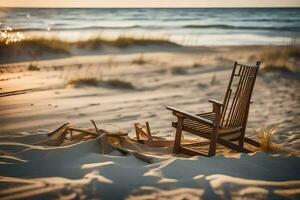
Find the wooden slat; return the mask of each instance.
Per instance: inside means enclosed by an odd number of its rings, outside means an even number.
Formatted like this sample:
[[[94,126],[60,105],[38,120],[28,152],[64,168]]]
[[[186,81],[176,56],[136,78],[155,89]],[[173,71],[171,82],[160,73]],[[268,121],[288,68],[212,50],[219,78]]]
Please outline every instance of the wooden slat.
[[[222,144],[222,145],[234,150],[239,151],[237,152],[251,153],[253,152],[243,147],[239,147],[241,146],[235,144],[231,142],[226,140],[219,137],[218,139],[218,143]]]
[[[244,137],[244,140],[245,142],[257,147],[260,147],[262,145],[260,143],[254,140],[247,137]]]
[[[178,117],[182,117],[190,119],[197,121],[198,121],[205,124],[210,126],[214,126],[214,123],[209,120],[206,119],[198,116],[194,114],[183,111],[172,107],[167,107],[167,109],[172,110],[174,115]]]
[[[248,105],[246,104],[249,104],[248,91],[248,85],[251,84],[251,78],[249,81],[249,78],[245,76],[242,84],[240,89],[240,93],[238,99],[238,103],[233,115],[231,122],[232,126],[238,126],[242,125],[243,118],[246,111],[244,107]],[[246,76],[247,75],[251,74],[251,68],[248,68],[246,72]]]
[[[180,147],[180,152],[183,154],[191,156],[199,156],[199,155],[207,157],[209,156],[201,152],[193,150],[189,148],[185,147]]]
[[[232,122],[232,117],[235,110],[239,95],[240,95],[240,89],[242,85],[243,80],[244,82],[244,77],[241,77],[239,80],[237,88],[233,98],[232,103],[230,107],[229,113],[227,118],[226,125],[226,126],[230,126]],[[244,75],[246,72],[246,68],[242,68],[241,74]]]

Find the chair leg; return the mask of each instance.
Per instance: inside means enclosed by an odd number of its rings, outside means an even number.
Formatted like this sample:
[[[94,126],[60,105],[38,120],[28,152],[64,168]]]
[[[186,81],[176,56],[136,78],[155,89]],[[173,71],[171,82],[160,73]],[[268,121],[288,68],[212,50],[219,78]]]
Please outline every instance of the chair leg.
[[[248,153],[252,153],[253,152],[243,147],[241,147],[238,145],[224,139],[220,138],[218,138],[218,143],[226,147],[234,150],[240,152]]]
[[[239,139],[239,146],[243,148],[244,146],[244,139],[245,133],[244,130],[241,134],[241,135]]]
[[[240,137],[239,141],[239,145],[240,147],[244,147],[244,137]]]
[[[173,150],[173,153],[178,154],[180,153],[180,149],[181,137],[182,133],[183,119],[182,117],[178,117],[178,121],[177,126],[175,138]]]
[[[208,156],[210,157],[215,155],[216,153],[217,138],[215,134],[213,134],[210,142]]]

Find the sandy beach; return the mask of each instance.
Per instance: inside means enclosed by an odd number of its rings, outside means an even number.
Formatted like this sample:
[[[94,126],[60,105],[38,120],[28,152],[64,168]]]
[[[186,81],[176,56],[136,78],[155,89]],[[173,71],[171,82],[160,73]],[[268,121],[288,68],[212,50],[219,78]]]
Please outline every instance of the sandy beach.
[[[150,164],[131,154],[124,156],[112,146],[104,136],[90,140],[53,147],[33,144],[51,137],[46,134],[67,122],[77,127],[86,128],[92,127],[90,120],[94,120],[100,128],[110,131],[128,132],[130,137],[135,137],[133,124],[149,121],[153,135],[169,138],[174,138],[175,129],[170,126],[174,118],[165,106],[173,106],[194,113],[198,113],[212,110],[207,99],[213,98],[222,101],[234,61],[251,64],[262,58],[267,52],[286,49],[284,46],[217,46],[210,47],[177,48],[179,47],[149,48],[141,52],[139,48],[123,49],[114,53],[75,55],[58,58],[12,62],[1,65],[0,96],[0,153],[0,199],[34,198],[39,199],[189,199],[294,199],[300,198],[300,174],[298,174],[300,149],[300,91],[299,60],[291,60],[292,68],[271,68],[264,63],[258,75],[248,121],[247,136],[259,141],[256,133],[264,129],[273,131],[270,149],[266,153],[256,149],[257,153],[251,155],[241,154],[221,146],[218,147],[217,156],[212,158],[198,157],[189,158],[183,155],[172,155],[172,147],[150,148],[141,144],[134,144],[124,140],[124,147],[140,153],[151,159]],[[187,134],[185,138],[192,139],[195,137]]]

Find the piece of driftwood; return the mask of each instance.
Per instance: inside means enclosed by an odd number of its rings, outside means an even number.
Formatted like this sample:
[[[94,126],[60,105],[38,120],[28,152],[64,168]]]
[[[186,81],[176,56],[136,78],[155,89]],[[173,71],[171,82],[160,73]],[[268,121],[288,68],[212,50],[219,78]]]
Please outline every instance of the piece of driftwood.
[[[117,150],[124,155],[128,155],[131,154],[137,158],[151,164],[155,162],[154,161],[153,158],[145,155],[141,153],[134,151],[119,147],[116,147]]]
[[[128,136],[128,133],[119,132],[115,133],[112,133],[102,129],[99,129],[99,131],[101,134],[105,134],[104,133],[108,136],[113,137]],[[93,135],[96,136],[100,135],[97,132],[93,131],[92,131],[89,129],[84,129],[72,127],[70,127],[67,129],[74,131],[80,132]]]
[[[83,133],[92,135],[96,137],[98,136],[98,133],[96,132],[84,129],[72,127],[69,127],[68,130],[75,131]]]
[[[128,136],[128,133],[122,132],[117,132],[113,133],[105,130],[103,129],[99,129],[100,132],[107,134],[107,136],[114,137]]]
[[[177,117],[177,122],[173,122],[172,125],[176,129],[173,153],[182,153],[190,155],[197,155],[214,156],[216,152],[217,143],[240,152],[252,152],[244,147],[244,143],[248,143],[257,147],[261,146],[258,142],[246,137],[245,134],[252,94],[257,74],[260,64],[259,60],[255,65],[251,66],[240,64],[235,61],[223,103],[212,99],[208,100],[212,105],[212,112],[197,114],[190,113],[173,107],[166,107]],[[182,143],[182,133],[183,131],[202,137],[209,140],[208,149],[207,153],[200,152],[190,148]]]
[[[56,133],[61,129],[64,129],[67,125],[68,127],[69,123],[66,123],[62,125],[53,131],[47,134],[50,136]]]
[[[113,133],[105,130],[103,129],[98,129],[97,125],[96,124],[93,120],[91,120],[93,124],[95,129],[86,129],[73,127],[68,123],[66,123],[62,125],[53,131],[47,134],[49,138],[39,142],[33,144],[33,145],[52,146],[60,146],[63,144],[68,144],[73,141],[74,142],[79,141],[93,139],[101,135],[104,135],[110,137],[114,137],[118,138],[126,136],[128,136],[128,133],[120,132]]]
[[[136,132],[136,136],[138,143],[141,140],[145,139],[145,138],[149,140],[152,140],[152,137],[149,124],[150,123],[146,122],[146,125],[142,125],[139,123],[135,123],[134,126]]]
[[[102,134],[98,128],[95,122],[93,121],[95,120],[91,120],[91,121],[95,128],[97,133],[100,135]]]
[[[65,139],[68,132],[69,123],[66,123],[55,130],[48,134],[50,137],[47,139],[40,142],[35,143],[32,145],[47,146],[60,146],[63,142]]]

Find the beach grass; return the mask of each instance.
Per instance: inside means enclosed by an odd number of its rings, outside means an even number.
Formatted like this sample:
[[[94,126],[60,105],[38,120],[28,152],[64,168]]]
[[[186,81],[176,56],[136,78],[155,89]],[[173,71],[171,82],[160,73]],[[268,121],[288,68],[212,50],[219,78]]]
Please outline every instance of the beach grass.
[[[0,59],[2,60],[19,58],[23,57],[27,57],[32,60],[34,60],[39,57],[41,56],[48,55],[68,55],[70,54],[69,50],[68,43],[56,38],[47,38],[47,39],[40,37],[36,37],[16,42],[8,43],[4,40],[0,40]]]
[[[133,64],[142,65],[146,64],[147,62],[144,58],[144,56],[142,52],[138,58],[133,60],[132,62]]]
[[[167,40],[162,39],[140,38],[134,38],[122,36],[119,37],[114,40],[109,40],[99,36],[84,40],[74,41],[76,42],[66,41],[56,37],[33,37],[27,38],[17,42],[11,42],[9,43],[5,40],[0,40],[0,59],[14,58],[19,57],[27,57],[31,59],[34,59],[44,55],[69,55],[77,49],[80,50],[97,50],[103,47],[124,48],[150,46],[170,46],[175,47],[180,46],[174,43]]]
[[[75,79],[72,79],[67,82],[67,85],[71,85],[76,87],[81,85],[90,86],[98,86],[98,84],[99,80],[95,78],[79,78]]]
[[[88,86],[89,87],[107,87],[115,89],[126,89],[130,90],[135,89],[134,85],[130,82],[118,79],[103,80],[100,78],[90,77],[87,77],[83,78],[78,78],[70,79],[67,83],[66,85],[70,85],[74,87]]]
[[[94,37],[87,40],[84,40],[73,43],[73,45],[78,46],[76,47],[80,48],[98,49],[105,45],[106,46],[111,46],[121,48],[125,48],[139,46],[159,45],[180,46],[176,44],[167,40],[161,39],[152,39],[136,38],[121,36],[114,40],[110,40],[103,38],[100,36],[96,37]]]
[[[106,80],[105,83],[109,86],[114,88],[123,89],[131,89],[129,90],[135,89],[134,85],[130,82],[118,79],[113,79],[109,80]]]
[[[260,57],[263,62],[263,69],[266,70],[278,70],[288,72],[300,72],[299,66],[297,66],[296,62],[300,60],[300,48],[295,46],[287,46],[285,47],[279,47],[281,48],[275,47],[269,48],[261,53]]]
[[[254,135],[257,135],[258,139],[259,138],[261,146],[260,149],[262,151],[267,152],[273,149],[272,138],[272,137],[276,131],[276,128],[274,127],[263,126],[262,128],[256,129],[254,131]]]
[[[40,71],[40,68],[36,65],[31,63],[28,67],[27,69],[30,71]]]
[[[176,67],[171,68],[171,73],[174,75],[183,75],[187,74],[187,70],[183,67],[179,66],[174,66]]]

